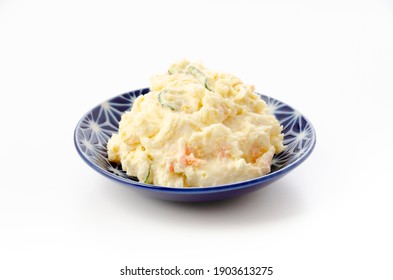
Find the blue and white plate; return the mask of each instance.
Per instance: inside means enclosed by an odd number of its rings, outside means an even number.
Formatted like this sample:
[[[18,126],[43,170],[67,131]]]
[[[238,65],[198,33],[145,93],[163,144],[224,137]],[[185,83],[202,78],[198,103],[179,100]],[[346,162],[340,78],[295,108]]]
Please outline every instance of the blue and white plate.
[[[285,175],[299,165],[311,154],[316,142],[315,130],[309,121],[298,111],[288,105],[269,96],[260,95],[283,127],[285,150],[273,158],[272,169],[271,173],[251,180],[230,184],[208,187],[184,188],[178,188],[152,185],[139,182],[136,178],[127,176],[121,167],[108,161],[107,156],[107,142],[111,135],[118,130],[118,124],[122,114],[130,109],[135,99],[139,96],[149,92],[149,87],[128,92],[112,98],[95,107],[86,113],[77,124],[74,134],[74,143],[79,154],[84,161],[95,170],[109,178],[141,191],[148,195],[161,199],[177,201],[205,201],[222,199],[234,197],[254,191],[270,184]]]

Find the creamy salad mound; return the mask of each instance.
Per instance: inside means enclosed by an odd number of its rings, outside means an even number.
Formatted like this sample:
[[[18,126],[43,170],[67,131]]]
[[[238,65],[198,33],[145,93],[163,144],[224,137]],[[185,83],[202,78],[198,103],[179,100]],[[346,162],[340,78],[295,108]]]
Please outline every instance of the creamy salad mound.
[[[128,175],[137,177],[141,182],[162,186],[183,187],[214,186],[242,181],[258,177],[269,173],[273,155],[284,150],[282,128],[275,117],[270,114],[266,104],[254,91],[254,86],[246,85],[238,78],[229,74],[211,71],[200,64],[184,60],[170,66],[167,74],[154,75],[151,79],[150,93],[137,97],[130,111],[124,113],[119,124],[118,133],[112,135],[107,146],[109,160],[121,164]]]

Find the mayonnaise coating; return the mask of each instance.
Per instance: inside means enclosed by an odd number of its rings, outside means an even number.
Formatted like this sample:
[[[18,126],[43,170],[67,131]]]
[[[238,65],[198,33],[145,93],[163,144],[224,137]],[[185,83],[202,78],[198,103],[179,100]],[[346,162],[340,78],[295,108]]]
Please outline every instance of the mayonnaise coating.
[[[130,176],[136,177],[142,182],[161,186],[182,187],[214,186],[242,181],[258,177],[269,173],[273,155],[284,150],[282,128],[276,118],[270,114],[266,104],[254,91],[254,87],[243,83],[239,78],[229,74],[210,71],[201,64],[184,60],[170,66],[167,74],[154,75],[151,79],[150,92],[137,98],[130,110],[122,115],[118,132],[109,139],[107,146],[109,160],[121,164],[124,171]]]

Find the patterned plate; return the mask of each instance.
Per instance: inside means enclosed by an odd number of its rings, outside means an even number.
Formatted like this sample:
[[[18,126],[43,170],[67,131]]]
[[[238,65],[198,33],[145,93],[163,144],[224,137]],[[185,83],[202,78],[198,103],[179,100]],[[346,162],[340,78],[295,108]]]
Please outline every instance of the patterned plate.
[[[259,95],[268,105],[270,110],[283,126],[285,150],[273,158],[272,172],[264,176],[243,182],[211,187],[185,188],[176,188],[150,185],[140,182],[135,178],[127,176],[121,167],[108,161],[106,144],[112,133],[117,132],[118,124],[122,114],[130,109],[134,101],[138,96],[149,92],[149,87],[122,94],[100,104],[85,114],[77,125],[74,134],[74,142],[77,150],[84,161],[94,169],[105,176],[132,187],[156,198],[177,201],[204,201],[228,198],[244,194],[258,189],[271,183],[286,174],[305,160],[311,154],[316,142],[316,137],[314,129],[310,122],[298,111],[278,100],[264,95]]]

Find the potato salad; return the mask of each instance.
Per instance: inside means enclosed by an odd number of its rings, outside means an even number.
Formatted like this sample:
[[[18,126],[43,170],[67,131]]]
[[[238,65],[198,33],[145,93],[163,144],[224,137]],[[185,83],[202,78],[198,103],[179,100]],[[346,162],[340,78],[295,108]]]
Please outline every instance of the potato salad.
[[[273,155],[284,150],[282,128],[274,116],[270,114],[267,105],[254,91],[254,86],[245,84],[236,76],[207,69],[202,64],[184,60],[170,66],[167,73],[156,75],[151,78],[150,93],[137,97],[130,111],[124,113],[119,124],[118,133],[112,135],[107,144],[109,160],[119,164],[128,175],[136,177],[142,182],[159,186],[180,187],[203,187],[220,185],[243,181],[269,174]]]

